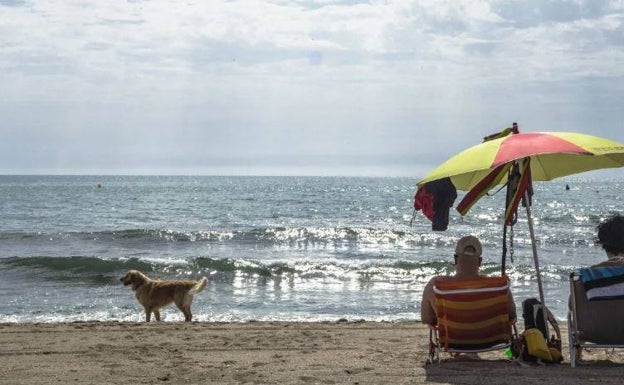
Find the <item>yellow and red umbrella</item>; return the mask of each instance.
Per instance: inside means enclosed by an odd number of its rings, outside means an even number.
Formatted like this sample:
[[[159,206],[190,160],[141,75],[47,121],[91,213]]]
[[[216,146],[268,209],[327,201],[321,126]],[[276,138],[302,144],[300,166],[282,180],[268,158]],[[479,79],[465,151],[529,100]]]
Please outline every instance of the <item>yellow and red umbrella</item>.
[[[504,184],[508,186],[505,220],[505,226],[512,224],[517,207],[521,200],[527,201],[527,211],[540,292],[542,303],[543,296],[539,274],[539,268],[529,207],[529,192],[532,181],[546,181],[556,178],[592,170],[624,166],[624,144],[600,137],[578,133],[566,132],[532,132],[520,133],[515,122],[513,127],[505,129],[500,133],[484,138],[483,142],[467,149],[449,159],[417,182],[418,190],[425,190],[427,185],[440,180],[449,181],[458,190],[468,191],[456,208],[463,216],[484,195],[497,185]],[[503,255],[503,274],[504,272],[504,253]]]
[[[451,158],[435,169],[416,184],[420,186],[430,181],[449,177],[458,190],[470,190],[494,170],[524,158],[531,157],[531,175],[533,180],[545,181],[564,176],[597,169],[624,166],[624,144],[595,136],[577,133],[563,132],[533,132],[529,133],[512,133],[503,137],[487,141],[467,149]],[[501,184],[506,182],[506,176],[497,181]]]
[[[432,181],[449,178],[457,190],[469,191],[456,208],[464,216],[475,202],[496,185],[507,183],[509,172],[514,164],[521,166],[518,172],[522,175],[521,186],[517,191],[521,198],[529,180],[543,181],[596,169],[624,166],[624,144],[607,139],[585,134],[566,132],[541,132],[519,133],[515,125],[493,139],[486,137],[484,142],[467,149],[444,162],[417,183],[419,188]],[[512,202],[516,207],[520,200],[517,196]]]

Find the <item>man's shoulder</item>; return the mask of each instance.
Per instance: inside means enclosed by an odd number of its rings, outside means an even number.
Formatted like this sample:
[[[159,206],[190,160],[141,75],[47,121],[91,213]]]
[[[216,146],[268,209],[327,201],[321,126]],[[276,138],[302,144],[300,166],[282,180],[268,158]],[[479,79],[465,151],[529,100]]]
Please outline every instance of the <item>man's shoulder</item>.
[[[509,279],[498,276],[478,275],[476,276],[464,277],[452,276],[437,276],[433,278],[429,281],[429,285],[432,286],[442,283],[446,282],[450,283],[457,282],[452,285],[458,285],[465,284],[469,286],[483,281],[488,282],[492,282],[492,284],[500,284],[502,279]]]
[[[444,280],[451,280],[455,278],[454,276],[442,275],[438,275],[440,276],[435,276],[430,279],[429,282],[430,283],[432,284],[437,281]]]
[[[433,282],[437,280],[447,281],[459,281],[472,280],[487,279],[490,277],[486,275],[468,276],[446,275],[441,275],[439,276],[433,277],[429,282]]]

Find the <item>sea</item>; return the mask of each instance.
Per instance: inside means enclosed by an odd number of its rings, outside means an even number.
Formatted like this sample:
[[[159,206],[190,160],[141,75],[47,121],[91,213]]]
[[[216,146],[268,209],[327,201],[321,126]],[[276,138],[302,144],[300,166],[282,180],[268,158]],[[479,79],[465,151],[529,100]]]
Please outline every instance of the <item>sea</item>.
[[[154,279],[196,279],[207,276],[210,284],[193,301],[194,320],[204,322],[297,321],[417,321],[420,317],[420,303],[423,287],[433,275],[452,274],[454,245],[462,235],[473,234],[484,243],[484,273],[500,275],[503,236],[504,190],[482,198],[464,218],[452,209],[448,231],[431,231],[431,224],[422,213],[412,211],[417,178],[185,176],[0,176],[0,323],[99,321],[139,322],[145,317],[131,289],[119,280],[129,269],[138,269]],[[623,211],[624,178],[597,180],[578,177],[535,183],[531,209],[546,304],[560,321],[566,319],[570,272],[606,259],[604,252],[594,242],[596,224],[611,214]],[[523,299],[539,296],[526,210],[520,206],[517,223],[507,235],[508,259],[506,267],[518,309]],[[182,315],[172,304],[161,313],[165,322],[183,321]]]

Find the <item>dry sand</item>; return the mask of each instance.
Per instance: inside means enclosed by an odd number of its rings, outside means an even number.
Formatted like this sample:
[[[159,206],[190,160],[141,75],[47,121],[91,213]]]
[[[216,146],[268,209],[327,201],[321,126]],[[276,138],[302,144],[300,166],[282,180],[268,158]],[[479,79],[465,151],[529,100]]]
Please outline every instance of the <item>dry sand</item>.
[[[567,363],[542,367],[523,367],[506,360],[502,351],[479,354],[481,359],[444,359],[441,364],[426,364],[428,339],[428,329],[417,323],[272,323],[258,322],[225,324],[219,323],[153,323],[149,324],[84,322],[64,324],[0,324],[0,384],[194,384],[421,384],[425,383],[448,384],[536,384],[545,385],[584,384],[593,382],[621,384],[624,367],[624,355],[621,350],[607,354],[603,349],[596,349],[587,354],[588,364],[572,369]]]

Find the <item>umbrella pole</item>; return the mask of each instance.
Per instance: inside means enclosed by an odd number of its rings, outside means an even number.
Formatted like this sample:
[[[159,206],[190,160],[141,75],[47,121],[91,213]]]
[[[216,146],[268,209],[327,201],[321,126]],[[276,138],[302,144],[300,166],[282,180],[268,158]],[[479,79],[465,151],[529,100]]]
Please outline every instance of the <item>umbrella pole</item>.
[[[528,191],[525,191],[524,197],[527,214],[528,223],[532,246],[534,263],[536,271],[537,280],[538,286],[538,290],[541,303],[545,306],[543,289],[540,270],[535,237],[533,226],[533,220],[532,220],[529,202]]]
[[[505,223],[504,222],[503,231],[502,253],[501,268],[501,274],[502,276],[506,275],[506,263],[507,247],[506,243],[507,239],[507,224]]]

